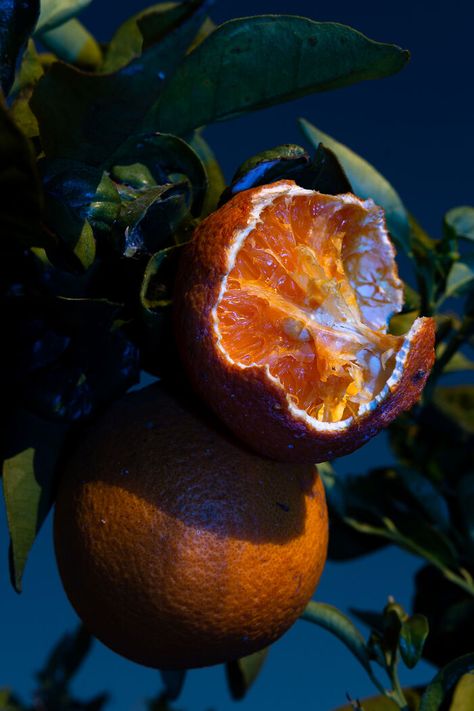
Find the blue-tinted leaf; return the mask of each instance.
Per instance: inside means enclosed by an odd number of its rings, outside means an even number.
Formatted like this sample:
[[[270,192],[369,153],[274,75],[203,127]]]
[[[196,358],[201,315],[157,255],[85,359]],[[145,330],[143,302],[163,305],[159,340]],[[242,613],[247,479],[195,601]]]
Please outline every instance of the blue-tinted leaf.
[[[0,88],[6,96],[10,90],[14,77],[16,62],[34,27],[39,14],[39,0],[25,0],[21,2],[11,1],[0,3]]]
[[[322,627],[340,639],[340,640],[359,661],[366,670],[371,672],[370,663],[367,647],[364,638],[349,618],[332,605],[310,601],[302,614],[302,618]]]
[[[444,219],[444,225],[448,233],[452,233],[459,239],[474,240],[474,207],[468,206],[462,206],[451,209],[447,212]]]
[[[6,505],[9,530],[11,539],[12,583],[17,591],[21,592],[23,572],[30,549],[39,530],[51,506],[55,469],[66,430],[64,426],[45,421],[25,412],[19,412],[12,419],[7,438],[7,450],[3,464],[3,487]]]
[[[429,625],[426,617],[419,614],[414,614],[406,620],[402,622],[400,633],[399,644],[401,656],[407,667],[411,669],[417,664],[421,657],[426,639],[429,632]]]
[[[409,239],[410,233],[407,212],[398,194],[390,184],[372,165],[348,148],[323,132],[304,119],[300,119],[300,125],[308,141],[316,148],[321,143],[334,152],[342,166],[353,188],[353,192],[363,199],[372,198],[376,204],[382,207],[385,211],[388,229],[393,237],[406,251],[410,251]]]
[[[226,673],[228,685],[232,696],[235,700],[243,699],[259,674],[264,663],[268,652],[268,647],[253,654],[227,663],[226,666]]]
[[[98,74],[84,73],[73,67],[60,62],[54,63],[37,85],[31,100],[31,107],[38,120],[43,148],[48,157],[80,160],[92,165],[103,165],[128,137],[141,132],[141,125],[144,115],[161,91],[165,80],[173,72],[192,41],[204,18],[207,5],[206,0],[197,4],[189,4],[187,18],[159,43],[150,47],[129,64],[118,71],[110,74]]]
[[[165,687],[165,694],[167,699],[172,700],[176,700],[179,696],[182,690],[186,676],[186,670],[161,670],[160,672],[163,683]]]
[[[96,70],[100,65],[102,61],[102,52],[99,44],[91,34],[77,19],[73,18],[63,24],[48,31],[41,33],[41,40],[42,44],[60,59],[90,71]]]
[[[269,106],[310,93],[344,86],[365,79],[371,79],[389,75],[401,69],[408,59],[408,53],[395,46],[374,42],[352,29],[335,23],[320,23],[301,17],[273,15],[238,19],[225,23],[219,27],[185,58],[147,115],[146,126],[152,129],[185,135],[193,129],[215,121],[227,119],[242,113]],[[189,111],[189,96],[192,96],[192,111]],[[265,71],[256,71],[256,67],[265,67]]]
[[[91,0],[41,0],[41,12],[35,30],[35,34],[40,34],[48,31],[66,22],[79,13],[90,4]]]
[[[474,669],[474,654],[469,654],[455,660],[443,668],[433,679],[427,687],[421,699],[419,711],[440,711],[444,700],[452,690],[462,676]]]
[[[467,255],[462,261],[455,262],[450,269],[447,279],[445,291],[445,297],[459,296],[474,286],[474,256]]]
[[[197,6],[201,4],[197,2],[188,2],[174,3],[164,2],[149,7],[130,17],[118,28],[107,47],[106,55],[100,71],[107,72],[115,71],[125,66],[134,59],[141,55],[142,51],[153,44],[157,43],[183,20],[189,16],[190,6]]]

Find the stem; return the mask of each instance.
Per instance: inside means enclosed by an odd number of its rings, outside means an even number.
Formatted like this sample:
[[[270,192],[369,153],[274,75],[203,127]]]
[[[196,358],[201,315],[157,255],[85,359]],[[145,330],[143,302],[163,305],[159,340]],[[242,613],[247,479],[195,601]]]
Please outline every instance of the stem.
[[[463,319],[459,328],[452,336],[448,342],[445,349],[434,365],[433,369],[425,390],[423,401],[425,403],[430,401],[437,382],[444,369],[451,359],[457,352],[466,340],[471,336],[474,331],[474,315],[470,314],[466,314]]]

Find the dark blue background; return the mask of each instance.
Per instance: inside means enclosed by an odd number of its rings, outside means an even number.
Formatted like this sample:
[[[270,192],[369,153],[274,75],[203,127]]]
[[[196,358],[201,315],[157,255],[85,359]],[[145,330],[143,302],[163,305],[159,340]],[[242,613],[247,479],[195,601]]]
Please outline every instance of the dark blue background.
[[[303,141],[294,120],[302,115],[370,160],[395,186],[407,204],[425,226],[436,236],[444,212],[452,206],[473,203],[474,140],[472,132],[474,113],[472,99],[474,6],[467,0],[445,4],[410,1],[313,3],[303,1],[231,2],[218,2],[211,15],[219,23],[233,17],[263,13],[291,13],[349,24],[376,40],[393,42],[413,51],[410,65],[396,77],[313,96],[208,128],[206,135],[218,155],[228,178],[242,161],[254,152],[282,143]],[[33,673],[58,635],[75,626],[76,618],[60,587],[52,552],[50,521],[46,524],[32,552],[25,577],[23,595],[13,593],[7,580],[7,531],[3,508],[0,514],[0,559],[3,563],[0,579],[0,617],[1,641],[0,686],[6,684],[27,695],[34,688]],[[373,692],[373,688],[349,653],[332,636],[300,621],[273,649],[260,679],[241,707],[250,711],[301,709],[326,711],[345,702],[346,691],[356,698]],[[351,564],[328,564],[316,597],[346,609],[350,607],[381,609],[390,593],[408,607],[411,594],[411,578],[420,561],[392,548]],[[105,688],[112,692],[111,711],[140,711],[144,698],[155,694],[160,684],[157,674],[121,659],[98,643],[74,684],[79,694],[93,694]],[[190,672],[179,706],[191,711],[238,708],[226,691],[222,668]],[[107,39],[114,27],[130,14],[149,4],[144,2],[95,0],[81,17],[100,39]],[[377,463],[390,463],[384,434],[354,454],[339,461],[340,472],[359,471]],[[414,672],[404,674],[404,682],[417,684],[428,678],[432,671],[423,663]]]

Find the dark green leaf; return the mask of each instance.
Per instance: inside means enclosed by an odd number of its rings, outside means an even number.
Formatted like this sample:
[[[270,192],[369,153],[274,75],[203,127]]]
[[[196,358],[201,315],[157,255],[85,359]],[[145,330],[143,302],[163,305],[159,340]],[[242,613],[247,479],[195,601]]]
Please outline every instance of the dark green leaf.
[[[474,552],[474,473],[467,475],[460,479],[457,489],[457,500],[459,509],[461,514],[462,524]]]
[[[474,669],[474,654],[469,654],[455,660],[446,666],[435,676],[426,689],[421,699],[419,711],[440,711],[444,700],[453,689],[461,677]]]
[[[399,705],[389,698],[385,696],[373,696],[375,697],[365,698],[359,701],[360,707],[354,707],[353,703],[339,707],[334,711],[354,711],[354,709],[361,708],[365,711],[399,711]],[[403,689],[403,692],[408,704],[408,711],[418,711],[420,692],[416,689]]]
[[[459,239],[474,240],[474,207],[466,206],[462,206],[451,209],[447,212],[444,218],[444,226],[446,231],[453,234]]]
[[[86,271],[94,262],[96,253],[96,244],[92,228],[89,222],[81,217],[67,204],[48,195],[45,204],[45,221],[49,228],[57,238],[58,242],[62,243],[73,259],[72,266],[79,266]]]
[[[303,187],[321,192],[327,194],[338,194],[352,192],[352,187],[344,170],[334,153],[327,147],[321,144],[317,149],[311,165],[304,175],[297,182]]]
[[[201,217],[205,217],[217,208],[220,198],[226,186],[225,180],[219,164],[212,150],[203,137],[201,131],[195,131],[190,142],[190,144],[201,160],[204,166],[207,177],[207,188],[202,208]]]
[[[246,160],[235,173],[229,189],[231,195],[255,186],[271,183],[284,178],[291,179],[310,163],[310,157],[305,150],[298,145],[286,144],[262,152]]]
[[[317,148],[321,143],[334,152],[343,168],[352,186],[354,193],[362,199],[370,198],[385,211],[387,226],[392,236],[403,248],[406,252],[410,251],[409,237],[410,233],[407,212],[398,194],[390,184],[372,165],[348,148],[323,132],[304,119],[300,119],[300,125],[308,141]]]
[[[443,386],[437,388],[433,397],[433,402],[439,412],[454,423],[465,432],[470,434],[474,434],[474,385],[465,384],[467,385]]]
[[[191,202],[191,189],[187,180],[179,184],[168,184],[149,189],[143,192],[134,200],[124,203],[117,226],[123,235],[123,240],[120,246],[121,253],[128,258],[134,258],[140,256],[149,256],[162,248],[168,247],[173,240],[173,235],[184,219],[188,216]]]
[[[28,138],[32,138],[39,135],[39,129],[37,121],[29,105],[29,102],[35,85],[44,73],[40,60],[33,41],[29,40],[22,58],[21,64],[16,76],[14,84],[10,93],[11,109],[10,113],[15,123]]]
[[[206,3],[188,4],[188,18],[158,44],[151,47],[125,67],[112,74],[88,74],[59,62],[54,64],[37,85],[31,101],[31,107],[38,120],[43,147],[47,156],[79,160],[94,165],[103,165],[129,136],[141,132],[141,123],[144,115],[161,91],[164,81],[175,69],[196,33],[203,19]]]
[[[389,75],[401,69],[408,59],[408,53],[394,46],[374,42],[350,28],[333,23],[319,23],[305,18],[273,15],[238,19],[223,24],[186,57],[148,113],[145,123],[148,128],[185,135],[193,129],[215,121],[231,118],[241,113],[266,107],[316,91],[321,91],[344,86],[365,79],[371,79]],[[192,95],[193,110],[189,112],[189,99]]]
[[[362,635],[349,618],[332,605],[310,601],[302,614],[302,618],[322,627],[340,639],[340,640],[359,661],[366,670],[371,672],[369,657],[365,641]]]
[[[46,32],[41,33],[41,42],[48,49],[59,59],[72,64],[83,69],[90,71],[96,70],[102,64],[102,52],[99,44],[90,33],[77,19],[74,18],[69,20],[65,23]]]
[[[80,220],[89,222],[93,229],[102,232],[108,232],[119,215],[121,203],[115,184],[107,174],[101,170],[76,161],[56,159],[44,159],[39,162],[45,192],[54,199],[66,203]]]
[[[259,674],[264,663],[268,652],[268,647],[243,658],[226,663],[226,673],[228,685],[232,696],[235,700],[243,699]]]
[[[176,700],[179,696],[182,690],[186,676],[186,670],[161,670],[160,673],[165,688],[164,692],[168,700]]]
[[[91,0],[41,0],[41,11],[38,22],[35,29],[35,34],[40,34],[48,31],[66,22],[79,13],[90,4]]]
[[[425,616],[418,614],[414,614],[402,623],[399,642],[401,656],[407,667],[411,669],[416,666],[421,657],[426,639],[429,632],[429,627],[428,622]]]
[[[125,141],[107,162],[108,166],[139,164],[144,166],[148,169],[158,185],[169,182],[178,182],[183,175],[190,181],[193,190],[192,199],[192,209],[194,216],[200,214],[208,182],[206,171],[202,161],[198,154],[187,142],[171,134],[149,133],[137,134]]]
[[[443,530],[449,529],[450,523],[450,517],[449,508],[446,500],[435,485],[426,477],[415,469],[410,469],[402,467],[397,467],[397,472],[404,487],[411,495],[421,509],[433,523],[435,523]]]
[[[26,412],[19,412],[11,418],[11,423],[6,441],[7,447],[3,464],[3,485],[12,549],[12,583],[17,591],[21,591],[23,571],[32,544],[51,506],[56,465],[66,430],[64,426],[42,420]]]
[[[474,361],[469,358],[460,351],[457,351],[450,359],[443,369],[443,373],[455,373],[463,371],[470,371],[474,370]],[[436,357],[440,358],[446,350],[446,343],[441,343],[436,350]]]
[[[31,245],[41,245],[42,235],[40,227],[41,207],[41,189],[37,173],[34,153],[30,144],[13,122],[0,99],[0,231],[7,244],[0,247],[2,251],[16,242],[23,247]],[[22,210],[18,210],[18,198],[20,194]]]
[[[0,688],[0,708],[3,711],[28,711],[26,707],[22,705],[17,697],[8,689],[4,688]]]
[[[190,2],[174,3],[164,2],[145,9],[129,18],[117,29],[108,46],[101,72],[111,72],[120,69],[142,54],[143,49],[159,42],[184,19],[189,15],[190,5],[197,6],[202,3]]]
[[[474,255],[466,255],[462,261],[455,262],[452,266],[447,277],[445,292],[445,298],[462,295],[463,294],[474,285]]]
[[[1,2],[0,7],[0,88],[6,96],[9,92],[13,82],[17,59],[28,39],[35,25],[39,15],[39,0],[25,0],[21,2]]]

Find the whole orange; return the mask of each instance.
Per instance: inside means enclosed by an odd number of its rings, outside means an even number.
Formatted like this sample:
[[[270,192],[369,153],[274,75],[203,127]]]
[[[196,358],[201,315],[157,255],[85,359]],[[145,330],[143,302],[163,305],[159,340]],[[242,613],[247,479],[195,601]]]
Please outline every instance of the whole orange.
[[[90,631],[117,653],[149,667],[178,669],[210,665],[247,655],[272,643],[294,623],[313,593],[325,563],[328,533],[327,510],[322,483],[314,466],[282,464],[254,455],[219,430],[219,426],[194,406],[166,393],[160,385],[154,385],[121,398],[97,421],[77,447],[62,476],[57,499],[54,524],[56,556],[62,581],[69,599]]]
[[[288,180],[243,191],[200,223],[189,246],[185,247],[176,288],[176,336],[182,359],[195,388],[236,435],[261,454],[278,460],[320,462],[351,452],[391,422],[402,411],[411,407],[420,395],[434,361],[434,321],[429,318],[417,318],[407,335],[396,336],[388,332],[389,318],[402,309],[403,285],[398,277],[394,250],[386,229],[383,211],[370,200],[362,201],[352,194],[328,195],[305,189]]]

